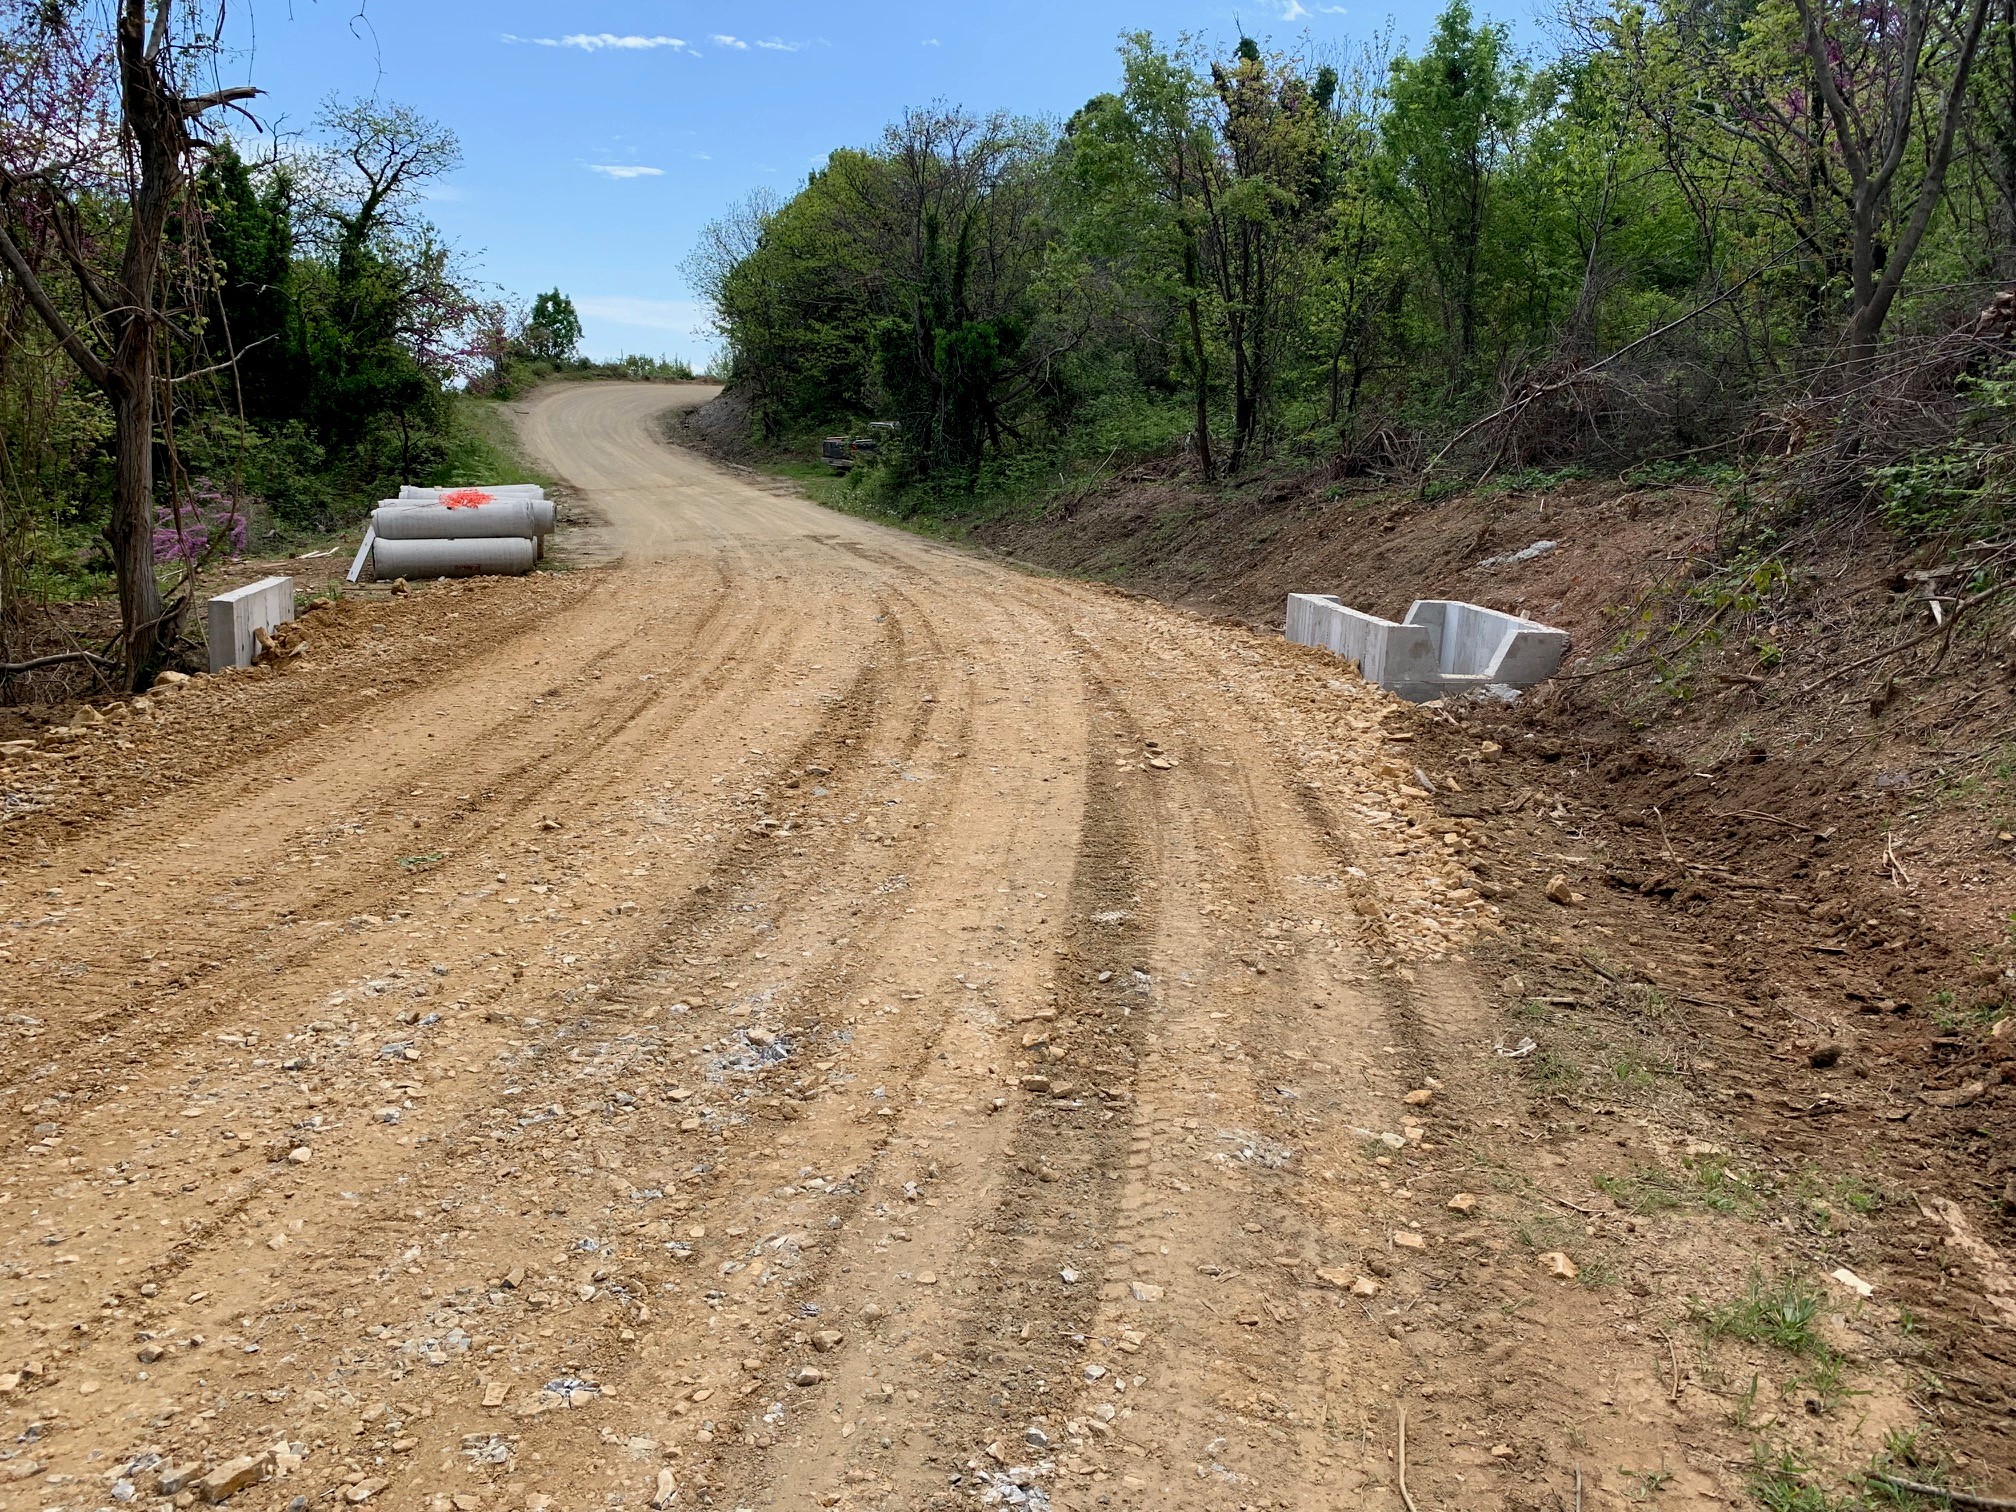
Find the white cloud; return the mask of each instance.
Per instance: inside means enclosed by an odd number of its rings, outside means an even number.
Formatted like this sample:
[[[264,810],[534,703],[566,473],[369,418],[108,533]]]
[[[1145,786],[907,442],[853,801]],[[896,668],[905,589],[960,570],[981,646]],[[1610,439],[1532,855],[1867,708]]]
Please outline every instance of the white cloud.
[[[572,34],[558,38],[542,37],[520,37],[513,34],[503,34],[505,43],[570,48],[591,52],[607,50],[636,51],[664,49],[697,53],[697,49],[683,39],[664,35],[623,35],[601,33],[597,34]]]
[[[633,165],[589,164],[590,170],[616,180],[627,180],[639,178],[663,176],[664,170],[655,166]]]
[[[732,35],[720,34],[712,34],[709,39],[718,46],[738,50],[747,50],[750,44]]]
[[[624,296],[590,297],[576,298],[576,309],[583,318],[636,329],[672,333],[685,336],[706,335],[712,318],[711,308],[703,302],[692,300],[661,300]]]
[[[773,39],[759,40],[755,44],[759,49],[784,52],[795,52],[801,50],[802,44]]]
[[[1283,0],[1282,9],[1282,21],[1293,21],[1306,18],[1310,13],[1298,0]]]
[[[939,38],[927,38],[920,45],[926,47],[936,48],[942,46]]]

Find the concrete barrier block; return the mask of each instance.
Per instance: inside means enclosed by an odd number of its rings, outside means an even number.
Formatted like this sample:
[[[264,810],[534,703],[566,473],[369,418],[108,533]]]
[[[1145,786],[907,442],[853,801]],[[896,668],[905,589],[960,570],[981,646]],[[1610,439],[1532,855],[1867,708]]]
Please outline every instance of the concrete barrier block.
[[[1571,641],[1566,632],[1525,618],[1461,601],[1418,601],[1408,610],[1407,623],[1430,626],[1437,639],[1439,670],[1446,675],[1481,676],[1489,681],[1517,688],[1531,687],[1557,672]]]
[[[270,630],[295,618],[295,583],[291,577],[279,576],[266,578],[209,599],[206,609],[206,628],[209,651],[209,670],[215,672],[231,667],[251,665],[258,652],[254,631],[260,629]]]
[[[373,555],[375,576],[381,579],[449,577],[484,575],[519,575],[533,571],[538,555],[535,538],[515,538],[404,540],[377,540]]]
[[[1356,661],[1365,679],[1417,703],[1497,684],[1523,689],[1544,680],[1558,669],[1570,642],[1565,632],[1516,616],[1460,601],[1416,601],[1399,624],[1349,608],[1332,595],[1289,595],[1285,633],[1290,642],[1319,647]]]

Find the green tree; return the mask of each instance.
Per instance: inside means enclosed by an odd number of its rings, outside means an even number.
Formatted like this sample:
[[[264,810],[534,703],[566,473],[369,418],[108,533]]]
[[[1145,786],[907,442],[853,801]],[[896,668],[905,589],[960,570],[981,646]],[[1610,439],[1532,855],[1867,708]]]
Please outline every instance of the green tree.
[[[1527,70],[1508,56],[1508,38],[1503,26],[1477,23],[1466,0],[1451,0],[1421,55],[1394,61],[1381,128],[1388,159],[1390,193],[1411,252],[1434,279],[1448,367],[1453,379],[1476,351],[1485,267],[1493,253],[1495,192],[1523,124]]]
[[[524,331],[523,342],[528,354],[537,359],[563,363],[575,360],[582,337],[582,326],[573,302],[556,288],[536,297]]]

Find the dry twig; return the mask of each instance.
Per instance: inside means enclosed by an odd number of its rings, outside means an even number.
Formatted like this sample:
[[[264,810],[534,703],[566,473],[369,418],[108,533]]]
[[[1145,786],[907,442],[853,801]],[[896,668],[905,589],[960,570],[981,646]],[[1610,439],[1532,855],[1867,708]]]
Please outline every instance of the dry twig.
[[[1953,1505],[1978,1508],[1997,1509],[2001,1512],[2016,1512],[2016,1500],[1983,1496],[1968,1492],[1952,1490],[1880,1472],[1872,1478],[1898,1488],[1923,1496],[1942,1499]]]
[[[1406,1477],[1406,1407],[1401,1404],[1398,1414],[1398,1484],[1402,1500],[1408,1512],[1418,1512],[1407,1486]]]

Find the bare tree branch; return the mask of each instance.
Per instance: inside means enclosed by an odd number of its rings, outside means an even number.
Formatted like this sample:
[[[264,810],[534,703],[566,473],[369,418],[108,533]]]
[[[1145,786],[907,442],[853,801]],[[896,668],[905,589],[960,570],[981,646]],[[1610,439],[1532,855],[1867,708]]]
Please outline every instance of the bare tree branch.
[[[0,261],[19,284],[27,301],[64,350],[92,383],[102,389],[108,389],[114,381],[110,367],[89,345],[58,309],[5,226],[0,224]]]

